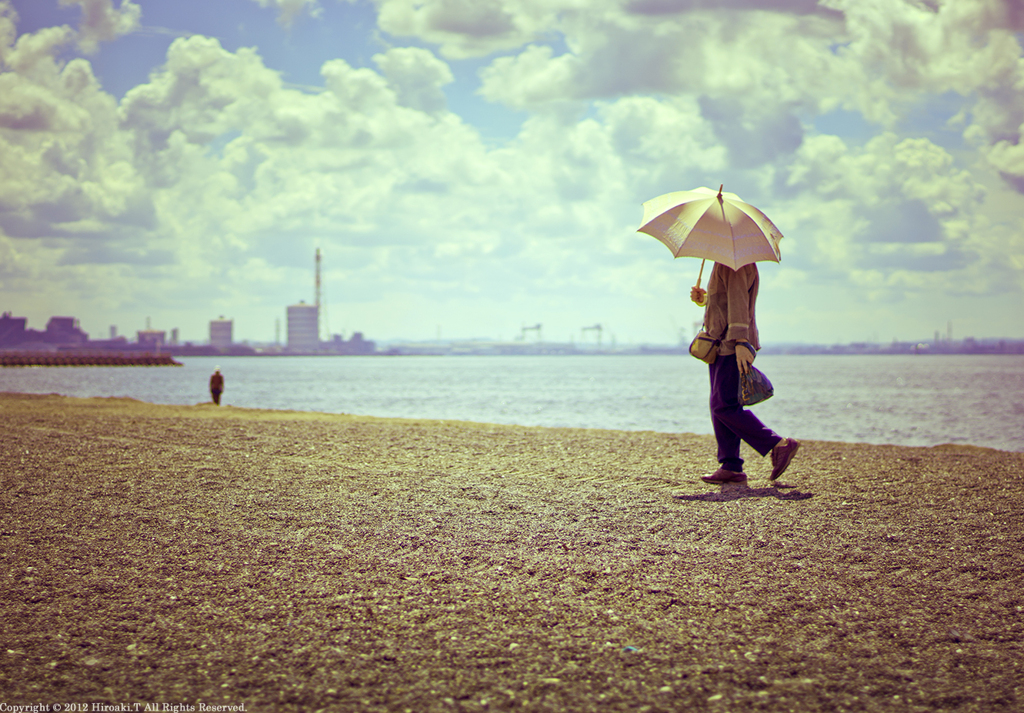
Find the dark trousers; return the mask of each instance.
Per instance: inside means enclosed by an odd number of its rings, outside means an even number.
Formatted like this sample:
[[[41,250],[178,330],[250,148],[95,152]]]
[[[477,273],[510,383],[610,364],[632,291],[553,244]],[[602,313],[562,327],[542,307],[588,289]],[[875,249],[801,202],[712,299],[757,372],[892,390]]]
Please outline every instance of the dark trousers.
[[[211,390],[211,394],[213,401],[216,405],[220,405],[220,397],[222,392],[219,390]]]
[[[712,423],[718,446],[718,459],[722,467],[733,472],[742,472],[743,460],[740,456],[740,445],[742,440],[763,456],[767,455],[782,438],[762,423],[759,418],[738,403],[739,375],[735,355],[718,355],[718,359],[709,366],[711,391],[710,404]]]

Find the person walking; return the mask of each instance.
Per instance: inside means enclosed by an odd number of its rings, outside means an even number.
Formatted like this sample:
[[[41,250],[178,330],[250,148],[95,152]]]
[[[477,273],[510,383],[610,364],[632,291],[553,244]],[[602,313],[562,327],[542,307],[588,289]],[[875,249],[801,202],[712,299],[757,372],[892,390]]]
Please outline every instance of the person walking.
[[[704,482],[716,484],[745,483],[747,479],[740,454],[740,445],[743,440],[762,456],[771,455],[772,468],[770,480],[774,481],[785,472],[800,447],[799,440],[780,436],[761,422],[759,418],[739,403],[738,394],[740,375],[748,373],[760,347],[755,318],[755,307],[759,285],[759,274],[755,263],[750,263],[735,270],[715,262],[706,290],[694,285],[691,290],[691,301],[705,308],[704,328],[713,338],[721,339],[717,360],[709,365],[711,418],[718,449],[717,456],[721,467],[711,475],[701,476]]]
[[[220,396],[224,389],[224,378],[219,369],[219,367],[216,367],[214,373],[210,376],[209,387],[214,405],[220,405]]]

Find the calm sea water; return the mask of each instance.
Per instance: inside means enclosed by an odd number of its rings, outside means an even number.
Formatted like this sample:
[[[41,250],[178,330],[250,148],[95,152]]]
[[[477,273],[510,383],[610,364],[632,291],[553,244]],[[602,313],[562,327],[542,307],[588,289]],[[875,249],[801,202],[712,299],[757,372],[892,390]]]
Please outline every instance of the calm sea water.
[[[445,419],[537,426],[710,433],[707,368],[689,356],[651,356],[283,357],[181,358],[184,368],[108,367],[0,368],[0,391],[88,396],[125,396],[156,403],[191,404],[208,401],[207,380],[218,364],[227,379],[223,404],[252,408],[287,409],[393,417]],[[797,356],[761,355],[756,362],[775,384],[776,397],[753,408],[763,421],[779,433],[808,439],[926,446],[953,442],[1024,452],[1024,356]]]

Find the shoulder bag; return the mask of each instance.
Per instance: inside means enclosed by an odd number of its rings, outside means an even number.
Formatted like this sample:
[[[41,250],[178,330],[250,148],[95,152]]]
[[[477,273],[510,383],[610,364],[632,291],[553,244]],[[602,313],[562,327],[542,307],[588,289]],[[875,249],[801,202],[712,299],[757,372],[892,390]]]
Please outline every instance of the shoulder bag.
[[[722,340],[713,338],[707,331],[701,330],[694,338],[689,348],[690,354],[696,358],[708,364],[712,364],[716,361],[720,346]]]

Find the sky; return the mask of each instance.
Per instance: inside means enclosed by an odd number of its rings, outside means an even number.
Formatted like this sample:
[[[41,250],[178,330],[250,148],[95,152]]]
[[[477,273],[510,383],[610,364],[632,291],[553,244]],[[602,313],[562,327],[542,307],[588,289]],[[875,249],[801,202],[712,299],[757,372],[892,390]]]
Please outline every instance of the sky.
[[[605,344],[672,344],[690,337],[702,313],[688,299],[701,262],[679,257],[639,229],[643,202],[665,193],[721,185],[763,211],[783,233],[781,263],[762,263],[757,317],[762,344],[918,341],[951,331],[954,338],[1024,338],[1024,2],[1017,0],[132,0],[0,0],[0,310],[28,318],[29,326],[41,330],[52,315],[75,316],[93,339],[145,329],[178,329],[182,341],[206,342],[210,319],[233,318],[235,341],[274,342],[288,305],[314,301],[314,251],[321,249],[324,332],[378,340],[489,339],[594,342],[598,323]]]

